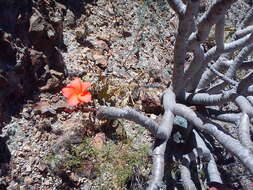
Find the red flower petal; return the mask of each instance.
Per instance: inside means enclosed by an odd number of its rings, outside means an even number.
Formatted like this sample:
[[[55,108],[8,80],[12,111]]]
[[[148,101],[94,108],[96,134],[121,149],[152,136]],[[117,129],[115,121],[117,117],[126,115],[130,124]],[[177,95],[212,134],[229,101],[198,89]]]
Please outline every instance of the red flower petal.
[[[91,85],[90,82],[82,82],[82,90],[84,91],[88,90],[88,87],[89,89]]]
[[[80,102],[77,95],[72,95],[72,96],[68,98],[68,105],[71,106],[75,106],[79,104]]]
[[[91,98],[91,93],[89,92],[85,92],[84,94],[78,97],[79,101],[89,103],[87,102],[91,102],[92,96]]]
[[[82,92],[82,80],[81,82],[80,78],[75,78],[72,82],[71,80],[69,87],[75,88],[74,89],[78,92]]]
[[[70,82],[70,84],[66,87],[62,89],[62,92],[64,96],[68,99],[68,105],[71,106],[75,106],[79,104],[79,103],[86,102],[90,102],[92,97],[91,98],[91,93],[87,91],[90,86],[92,85],[88,82],[82,82],[80,78],[75,78],[74,80]]]
[[[62,89],[62,94],[67,98],[68,98],[75,94],[75,89],[70,87],[66,87]]]

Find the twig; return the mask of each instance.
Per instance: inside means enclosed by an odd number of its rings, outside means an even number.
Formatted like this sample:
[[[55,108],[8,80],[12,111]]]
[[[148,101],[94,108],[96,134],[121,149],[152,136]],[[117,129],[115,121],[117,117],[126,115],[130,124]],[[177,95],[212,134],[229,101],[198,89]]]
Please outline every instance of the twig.
[[[212,26],[219,23],[217,34],[222,32],[222,20],[226,11],[235,0],[219,0],[214,3],[210,8],[201,18],[199,23],[197,27],[197,31],[194,33],[192,33],[189,39],[189,51],[196,51],[196,48],[200,46],[208,37],[211,30]],[[198,62],[194,63],[197,65],[190,65],[189,70],[190,69],[191,69],[191,73],[189,73],[189,76],[195,76],[191,79],[186,81],[187,83],[187,91],[190,92],[194,92],[199,83],[202,74],[207,66],[207,60],[204,64],[203,59]],[[220,39],[219,41],[219,51],[221,51],[222,50],[224,45],[220,46],[222,44]],[[195,67],[197,70],[190,68],[191,67]]]
[[[197,44],[203,43],[208,37],[209,34],[213,25],[219,22],[222,18],[227,9],[229,8],[231,4],[235,2],[237,0],[217,0],[203,16],[202,16],[198,25],[198,29],[196,33],[192,34],[189,40],[189,42],[191,45],[191,47],[195,46]]]
[[[227,77],[234,80],[236,72],[241,66],[241,65],[246,57],[253,51],[253,44],[251,44],[243,48],[240,52],[236,57],[232,65],[231,63],[230,66],[225,75]],[[227,85],[226,81],[221,83],[220,83],[212,87],[216,91],[218,91],[222,89]]]
[[[221,53],[232,53],[246,46],[251,44],[253,40],[253,33],[251,33],[239,39],[224,44],[224,50],[222,52],[218,52],[217,50],[217,46],[215,46],[207,51],[205,54],[205,62],[209,62],[214,59],[218,57],[220,54]],[[224,58],[224,56],[221,57]]]
[[[208,64],[208,68],[216,75],[221,79],[234,86],[237,86],[238,84],[239,83],[229,78],[223,74],[219,72],[213,68],[212,69],[212,65],[210,64]]]
[[[211,118],[216,120],[232,123],[237,125],[240,119],[241,115],[241,113],[226,113],[215,110],[216,112],[209,111],[211,110],[209,108],[208,111],[210,115]]]

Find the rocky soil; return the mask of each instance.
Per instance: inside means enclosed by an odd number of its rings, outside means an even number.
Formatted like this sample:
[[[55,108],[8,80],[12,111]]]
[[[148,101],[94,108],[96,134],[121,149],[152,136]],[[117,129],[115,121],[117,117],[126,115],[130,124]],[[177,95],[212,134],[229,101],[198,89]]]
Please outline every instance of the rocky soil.
[[[103,105],[123,106],[130,106],[147,114],[151,117],[156,118],[156,114],[161,112],[159,96],[169,83],[172,70],[172,59],[177,21],[175,14],[164,1],[100,0],[95,1],[73,0],[0,0],[0,22],[0,102],[0,189],[15,190],[58,190],[78,189],[83,190],[116,189],[144,189],[150,175],[151,161],[150,152],[153,140],[149,133],[139,126],[133,123],[124,121],[98,121],[93,113],[86,107],[93,108]],[[217,158],[224,179],[226,183],[237,189],[247,189],[251,178],[241,165],[226,152],[218,154]],[[88,105],[80,106],[76,108],[69,107],[59,90],[76,77],[92,83],[93,102]],[[167,187],[176,186],[180,189],[180,181],[177,176],[177,171],[173,171],[175,175],[166,179]],[[247,3],[236,4],[233,10],[239,8],[248,9]],[[237,27],[232,14],[227,16],[232,20],[229,27]],[[207,10],[207,2],[202,8]]]

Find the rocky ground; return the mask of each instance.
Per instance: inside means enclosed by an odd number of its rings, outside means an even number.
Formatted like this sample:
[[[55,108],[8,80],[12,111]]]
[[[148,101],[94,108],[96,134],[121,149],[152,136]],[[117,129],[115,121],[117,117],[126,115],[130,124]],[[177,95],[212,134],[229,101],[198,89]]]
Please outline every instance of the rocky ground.
[[[94,114],[81,106],[74,108],[68,106],[65,99],[60,92],[61,88],[68,84],[73,78],[78,77],[93,84],[91,88],[93,102],[84,107],[94,108],[101,105],[130,106],[147,114],[151,117],[156,118],[155,114],[161,112],[159,96],[169,83],[171,75],[174,36],[177,26],[176,16],[164,1],[100,0],[96,1],[46,0],[28,1],[0,1],[0,7],[6,9],[0,14],[4,19],[0,23],[2,27],[0,47],[7,52],[0,52],[0,119],[1,123],[0,150],[0,189],[15,190],[52,190],[57,189],[61,190],[76,189],[84,190],[133,189],[144,189],[150,175],[151,161],[150,152],[153,140],[149,133],[140,126],[133,123],[121,120],[117,121],[98,121]],[[250,182],[250,176],[228,153],[218,155],[219,165],[225,181],[237,189],[246,189],[246,185]],[[169,177],[166,181],[168,187],[173,185],[180,187],[180,182],[177,176],[177,171],[173,171],[175,175],[173,182]],[[236,5],[247,9],[247,5],[243,3]],[[236,22],[231,22],[230,27],[235,27]],[[205,4],[203,10],[208,9]]]

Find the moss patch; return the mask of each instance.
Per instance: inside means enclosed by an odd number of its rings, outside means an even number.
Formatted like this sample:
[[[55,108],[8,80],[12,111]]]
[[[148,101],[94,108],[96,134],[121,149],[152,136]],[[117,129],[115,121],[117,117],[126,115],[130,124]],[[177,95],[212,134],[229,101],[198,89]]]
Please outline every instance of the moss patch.
[[[64,161],[61,161],[62,165],[60,166],[61,170],[64,169],[65,171],[69,170],[82,177],[85,177],[91,180],[94,188],[99,190],[106,189],[123,189],[128,187],[131,181],[136,174],[136,167],[140,172],[138,177],[145,178],[145,182],[148,180],[147,175],[147,168],[150,168],[150,158],[148,155],[149,149],[147,145],[143,145],[137,149],[133,147],[133,142],[129,139],[127,140],[114,142],[113,140],[108,140],[105,144],[102,150],[97,150],[91,146],[92,138],[90,137],[85,137],[81,144],[76,145],[72,146],[64,158]],[[56,154],[48,156],[49,163],[55,162]]]

